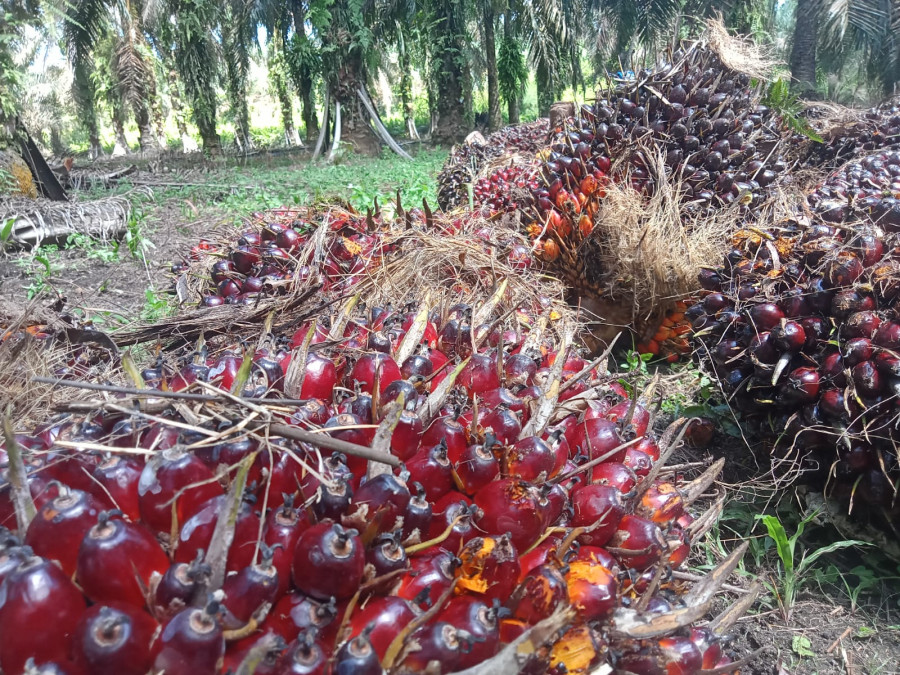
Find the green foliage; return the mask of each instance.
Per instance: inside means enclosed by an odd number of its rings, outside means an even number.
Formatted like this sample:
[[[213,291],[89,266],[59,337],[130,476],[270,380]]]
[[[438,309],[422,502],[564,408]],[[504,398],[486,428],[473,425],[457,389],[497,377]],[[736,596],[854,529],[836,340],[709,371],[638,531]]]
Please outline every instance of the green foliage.
[[[15,262],[22,270],[29,283],[23,287],[29,300],[52,288],[52,275],[60,269],[58,257],[58,247],[53,245],[34,248],[30,255],[17,258]]]
[[[140,313],[140,321],[147,323],[155,323],[171,315],[177,310],[177,306],[172,295],[168,293],[162,293],[151,288],[145,289],[145,301]]]
[[[822,138],[818,136],[806,120],[802,117],[803,107],[798,96],[790,91],[790,85],[787,80],[780,78],[770,84],[763,99],[763,103],[777,112],[781,117],[783,124],[793,131],[818,142],[824,142]]]
[[[814,512],[800,520],[794,533],[790,537],[780,519],[774,515],[764,514],[755,517],[765,525],[769,538],[774,542],[780,565],[778,572],[779,577],[776,582],[765,582],[775,596],[785,621],[789,622],[799,589],[807,580],[808,573],[820,557],[844,548],[867,545],[865,541],[853,540],[841,540],[818,548],[810,553],[802,549],[798,551],[798,543],[806,527],[819,513]]]

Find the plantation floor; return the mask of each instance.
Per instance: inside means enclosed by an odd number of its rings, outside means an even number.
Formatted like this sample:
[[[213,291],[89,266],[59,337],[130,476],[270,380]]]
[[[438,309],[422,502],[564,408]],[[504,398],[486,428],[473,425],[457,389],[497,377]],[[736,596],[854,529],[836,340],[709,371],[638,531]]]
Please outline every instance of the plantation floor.
[[[422,148],[411,163],[389,154],[379,158],[350,157],[333,165],[310,164],[307,153],[261,154],[247,159],[225,158],[207,162],[197,155],[171,155],[143,160],[133,156],[102,161],[86,168],[104,175],[135,163],[139,170],[108,189],[75,190],[71,193],[80,202],[128,193],[136,210],[123,242],[105,242],[79,236],[60,246],[43,246],[33,250],[8,252],[0,257],[0,295],[9,300],[25,300],[43,292],[50,297],[65,296],[69,307],[86,312],[99,327],[109,330],[134,320],[155,320],[172,310],[170,264],[183,258],[201,238],[216,239],[218,234],[229,235],[250,213],[276,207],[308,204],[321,199],[340,199],[363,211],[377,200],[381,204],[394,199],[399,189],[407,206],[421,206],[423,198],[436,207],[435,177],[446,156],[445,151]]]
[[[75,192],[80,201],[154,186],[143,196],[135,196],[136,214],[125,241],[116,244],[79,238],[64,246],[9,252],[0,256],[0,298],[16,302],[41,293],[47,297],[66,296],[70,309],[88,315],[100,329],[109,330],[136,321],[153,321],[174,310],[169,265],[184,256],[199,239],[233,232],[247,214],[276,206],[309,203],[320,198],[341,198],[362,211],[377,198],[383,204],[401,189],[405,205],[436,204],[435,177],[447,153],[423,148],[412,163],[393,157],[370,159],[353,158],[333,166],[310,165],[305,154],[262,155],[246,160],[201,161],[195,156],[169,156],[151,161],[137,161],[141,171],[112,189]],[[710,456],[698,451],[684,454],[681,461],[726,456],[730,463],[725,478],[733,495],[718,526],[701,543],[690,567],[701,575],[743,539],[752,543],[733,584],[746,589],[756,579],[767,585],[757,605],[732,630],[731,648],[739,657],[763,647],[761,655],[741,672],[756,675],[900,675],[900,566],[873,547],[840,549],[823,555],[796,582],[797,594],[788,620],[778,600],[785,594],[785,568],[757,515],[775,515],[789,536],[795,532],[807,506],[791,491],[781,491],[776,502],[762,480],[747,485],[745,481],[762,473],[729,414],[693,364],[677,365],[662,382],[669,417],[700,414],[716,418],[725,430],[717,435]],[[844,537],[818,517],[810,522],[796,547],[795,562]],[[134,161],[131,157],[95,165],[100,172],[110,172]],[[652,375],[654,364],[643,364],[645,378]]]

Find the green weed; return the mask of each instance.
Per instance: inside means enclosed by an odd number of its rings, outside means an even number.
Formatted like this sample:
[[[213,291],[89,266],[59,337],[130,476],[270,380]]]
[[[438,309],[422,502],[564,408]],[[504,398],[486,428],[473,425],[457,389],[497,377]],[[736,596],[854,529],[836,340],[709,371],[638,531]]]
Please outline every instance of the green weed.
[[[788,535],[780,519],[774,515],[764,514],[755,517],[765,525],[769,537],[774,543],[780,564],[778,570],[779,577],[776,582],[765,582],[769,589],[775,596],[785,622],[790,620],[798,591],[806,581],[812,567],[822,556],[844,548],[867,545],[865,541],[853,540],[841,540],[818,548],[811,552],[802,548],[798,549],[798,543],[806,527],[819,513],[814,512],[801,519],[792,535]]]
[[[157,291],[151,288],[145,289],[145,301],[140,313],[140,321],[147,323],[154,323],[174,313],[177,309],[172,295],[168,293]]]
[[[29,300],[52,288],[51,282],[53,274],[60,269],[58,258],[59,248],[54,245],[36,247],[30,255],[17,258],[16,263],[23,271],[28,280],[28,285],[23,287]]]

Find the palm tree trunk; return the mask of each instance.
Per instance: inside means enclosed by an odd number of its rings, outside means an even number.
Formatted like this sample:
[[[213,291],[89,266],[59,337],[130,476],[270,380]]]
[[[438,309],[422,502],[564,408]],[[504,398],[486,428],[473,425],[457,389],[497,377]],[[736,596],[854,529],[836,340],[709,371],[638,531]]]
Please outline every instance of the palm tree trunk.
[[[406,35],[403,35],[399,56],[400,80],[399,84],[400,90],[401,107],[402,107],[407,134],[410,139],[418,139],[419,135],[415,125],[415,118],[412,95],[412,65],[407,46]]]
[[[314,143],[319,131],[319,126],[313,98],[313,87],[314,81],[310,69],[304,65],[300,68],[291,67],[291,75],[301,103],[301,112],[305,128],[306,140]],[[291,12],[294,24],[294,37],[304,48],[308,39],[306,33],[306,17],[302,0],[294,0],[291,4]],[[285,45],[286,49],[290,49],[290,45]],[[293,63],[293,58],[288,63]]]
[[[438,144],[449,145],[462,141],[472,128],[472,96],[470,72],[464,55],[466,46],[465,21],[461,5],[453,0],[433,0],[432,15],[433,26],[432,47],[432,58],[434,62],[435,84],[437,92],[436,100],[439,116],[431,139]]]
[[[797,93],[806,97],[814,97],[816,85],[816,52],[818,37],[820,6],[820,0],[797,0],[796,15],[792,50],[790,60],[792,79],[792,86]]]
[[[293,102],[286,75],[286,66],[283,54],[279,49],[279,40],[274,40],[269,43],[268,71],[271,88],[279,104],[282,118],[282,123],[286,144],[290,146],[301,144],[299,135],[294,124],[293,111]]]
[[[537,88],[537,94],[538,112],[539,116],[544,117],[548,116],[550,107],[557,99],[557,89],[555,85],[552,81],[552,76],[545,64],[542,62],[537,65],[535,73]]]
[[[50,142],[51,150],[55,156],[62,157],[67,152],[61,138],[60,129],[58,124],[51,124],[49,131],[50,133]]]
[[[118,156],[132,154],[125,134],[124,126],[126,114],[124,106],[121,101],[111,101],[111,119],[115,134],[115,144],[113,152],[113,156]]]
[[[507,103],[509,124],[518,124],[520,121],[520,97],[514,92],[510,92]],[[504,14],[504,40],[511,41],[515,40],[514,28],[508,7]]]
[[[186,36],[176,49],[176,61],[191,108],[192,117],[199,131],[204,151],[211,154],[217,154],[220,149],[220,140],[216,130],[217,112],[216,92],[210,74],[215,72],[212,45],[208,43],[210,36],[201,33],[193,32]]]
[[[89,141],[89,156],[93,159],[97,158],[103,153],[100,143],[96,107],[96,90],[91,75],[90,62],[75,63],[74,70],[74,80],[73,85],[75,102],[80,112],[79,116],[88,133]]]
[[[483,24],[487,71],[488,101],[488,130],[493,131],[499,129],[502,125],[502,118],[500,110],[500,101],[495,33],[495,15],[491,0],[483,0]]]

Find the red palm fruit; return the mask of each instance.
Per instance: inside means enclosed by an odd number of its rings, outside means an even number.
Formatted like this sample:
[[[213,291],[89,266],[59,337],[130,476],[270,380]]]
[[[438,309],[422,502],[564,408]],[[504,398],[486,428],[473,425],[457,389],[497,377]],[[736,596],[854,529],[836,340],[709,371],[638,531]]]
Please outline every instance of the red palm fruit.
[[[880,324],[874,334],[873,341],[878,346],[894,350],[900,349],[900,323],[892,321],[885,321]]]
[[[283,505],[277,509],[272,509],[266,519],[264,534],[264,542],[273,552],[272,564],[278,572],[278,597],[287,592],[290,586],[291,563],[294,549],[301,533],[311,524],[305,514],[301,516],[297,509],[293,507],[294,500],[292,495],[285,495]]]
[[[303,630],[296,637],[289,645],[276,666],[275,673],[279,675],[326,675],[330,672],[329,663],[329,655],[323,646],[323,642],[317,639],[315,630]]]
[[[93,675],[145,675],[152,668],[154,645],[158,624],[149,614],[133,606],[112,604],[97,604],[88,609],[82,616],[76,628],[73,643],[73,660]]]
[[[398,634],[402,627],[408,625],[417,615],[416,609],[406,600],[393,596],[372,597],[363,607],[357,609],[350,618],[348,639],[367,631],[369,640],[379,659],[383,659],[391,643]]]
[[[332,401],[334,390],[338,380],[337,370],[333,361],[317,353],[313,352],[307,355],[305,372],[302,381],[300,391],[300,399],[320,399],[326,401]]]
[[[223,604],[233,618],[238,619],[238,626],[243,626],[264,603],[272,604],[279,599],[279,573],[272,563],[274,550],[264,545],[260,548],[261,562],[243,567],[237,573],[227,577],[222,586],[225,596]]]
[[[410,475],[410,480],[420,483],[424,488],[428,500],[433,502],[451,491],[454,486],[452,474],[452,468],[448,455],[447,445],[442,441],[437,445],[428,449],[421,449],[407,462],[406,467]]]
[[[586,545],[581,545],[571,558],[567,556],[567,561],[586,561],[600,564],[610,570],[614,571],[618,570],[620,566],[618,560],[614,557],[605,549],[601,547]]]
[[[682,495],[672,483],[666,482],[656,482],[645,491],[635,509],[636,514],[647,518],[657,523],[666,524],[677,520],[684,512],[684,504]]]
[[[506,457],[508,475],[517,476],[527,481],[537,482],[539,477],[545,479],[551,476],[558,460],[556,455],[547,442],[535,436],[530,436],[513,442]]]
[[[452,369],[449,363],[449,357],[437,348],[430,348],[427,354],[427,358],[431,361],[434,374],[430,382],[432,392],[443,380]]]
[[[516,551],[512,545],[508,536],[504,535],[499,537],[476,537],[466,543],[459,555],[461,563],[456,572],[458,581],[457,587],[489,599],[506,600],[516,585],[520,572],[520,567]]]
[[[164,626],[159,639],[159,646],[153,665],[155,671],[163,671],[168,675],[195,675],[199,673],[216,673],[221,665],[225,651],[225,643],[223,629],[217,617],[219,610],[218,603],[212,602],[205,609],[188,607],[177,614]]]
[[[702,655],[702,669],[712,669],[717,665],[722,655],[722,649],[720,639],[706,627],[695,627],[691,629],[690,638]]]
[[[560,606],[568,602],[568,589],[566,580],[556,564],[541,564],[532,569],[517,588],[512,596],[513,615],[531,626],[548,617]]]
[[[881,324],[881,319],[874,311],[860,311],[850,315],[847,319],[841,326],[842,335],[848,338],[873,338]]]
[[[478,535],[480,531],[476,524],[480,512],[474,505],[468,502],[464,495],[452,492],[434,506],[434,515],[427,530],[427,539],[433,539],[444,536],[449,528],[449,533],[439,546],[450,551],[459,551],[464,544]]]
[[[417,534],[421,540],[427,535],[429,526],[432,521],[433,511],[432,505],[427,498],[423,486],[419,483],[412,483],[415,493],[411,498],[404,516],[403,533],[404,540]]]
[[[645,452],[634,447],[629,447],[625,452],[623,463],[629,468],[634,471],[639,478],[648,475],[653,465],[653,458]]]
[[[796,404],[810,403],[817,399],[820,387],[820,377],[817,369],[810,367],[801,367],[793,370],[785,381],[780,385],[780,392],[785,402]],[[873,365],[871,370],[877,373]]]
[[[353,367],[349,376],[351,382],[358,382],[362,391],[372,394],[377,372],[379,383],[379,393],[383,393],[386,388],[393,382],[402,378],[400,370],[393,358],[380,352],[374,352],[362,356]]]
[[[43,505],[29,525],[23,542],[38,555],[58,562],[67,576],[71,577],[75,573],[78,557],[78,548],[85,535],[96,522],[102,507],[90,494],[77,490],[71,490],[60,484],[58,496]]]
[[[326,639],[334,636],[338,627],[338,610],[333,597],[327,603],[317,601],[298,591],[294,591],[288,595],[283,596],[277,603],[262,626],[263,630],[270,630],[283,638],[288,642],[292,641],[305,631],[309,631]]]
[[[454,467],[462,489],[466,494],[473,496],[483,487],[495,479],[499,474],[499,465],[491,449],[492,445],[487,445],[488,438],[484,444],[470,445],[460,457]]]
[[[526,386],[532,384],[534,376],[537,371],[537,365],[534,360],[523,354],[519,353],[504,357],[503,368],[504,366],[504,379],[507,386],[521,385]]]
[[[483,429],[492,431],[499,442],[505,445],[512,444],[518,439],[522,429],[520,418],[511,410],[502,406],[493,410],[487,411],[480,411],[479,416],[478,423]]]
[[[556,550],[560,542],[560,537],[553,535],[524,554],[520,555],[520,563],[521,571],[519,577],[520,584],[531,571],[539,566],[556,560]]]
[[[138,485],[142,470],[141,464],[134,459],[117,455],[113,455],[94,469],[92,476],[96,481],[91,492],[100,503],[109,502],[109,508],[119,509],[130,521],[136,521],[140,519],[138,489]]]
[[[512,543],[516,550],[526,551],[536,542],[546,526],[546,501],[541,496],[539,490],[529,483],[516,478],[505,478],[490,483],[479,491],[475,498],[475,504],[482,510],[477,525],[485,532],[498,535],[510,532]]]
[[[783,311],[774,303],[762,303],[751,307],[749,311],[749,317],[751,322],[758,332],[768,331],[777,326],[784,317]]]
[[[5,673],[21,673],[30,657],[39,658],[44,662],[55,661],[62,664],[70,653],[76,626],[85,609],[85,601],[81,593],[64,571],[53,562],[33,555],[9,574],[0,588],[0,644],[0,668]],[[47,629],[52,622],[52,630]]]
[[[365,556],[362,542],[356,530],[346,530],[338,524],[326,520],[307,529],[300,537],[295,548],[292,569],[294,583],[297,588],[315,598],[323,600],[333,596],[339,600],[351,597],[357,590],[363,577],[365,562]]]
[[[582,527],[591,528],[590,531],[579,536],[579,540],[582,544],[596,546],[604,546],[612,536],[625,512],[625,508],[619,491],[612,486],[599,484],[590,484],[577,487],[572,494],[572,504],[574,512],[571,524],[575,527]]]
[[[691,552],[689,536],[686,530],[674,523],[667,535],[667,549],[669,552],[667,560],[667,564],[674,569],[678,569],[684,564]]]
[[[338,414],[354,415],[362,424],[368,424],[372,423],[373,417],[373,403],[371,395],[364,393],[360,393],[354,396],[349,397],[340,402],[337,407]]]
[[[500,387],[496,358],[484,354],[474,353],[457,378],[457,384],[465,388],[470,396],[480,395]]]
[[[443,622],[437,622],[423,626],[412,633],[410,640],[418,644],[419,650],[410,651],[401,663],[401,667],[413,672],[422,672],[427,669],[429,662],[436,661],[441,664],[442,671],[451,672],[457,670],[460,656],[464,649],[462,642],[467,636],[462,634],[451,624]],[[469,646],[466,641],[465,648]]]
[[[628,467],[622,463],[618,462],[605,462],[596,466],[591,469],[591,482],[600,485],[607,485],[612,487],[623,493],[628,492],[635,487],[637,480],[636,474]]]
[[[296,409],[289,419],[289,423],[295,425],[305,428],[313,428],[320,427],[326,423],[328,419],[334,415],[334,410],[321,399],[312,398],[306,401]]]
[[[333,658],[332,666],[334,674],[382,675],[383,671],[378,657],[365,631],[344,643],[337,651]]]
[[[851,378],[858,394],[864,397],[875,397],[882,391],[882,378],[873,361],[865,361],[851,367]],[[793,371],[791,377],[798,371],[803,370],[803,376],[801,380],[803,393],[810,395],[818,393],[818,372],[808,373],[808,369],[803,368]]]
[[[644,436],[647,432],[650,422],[650,412],[642,404],[627,400],[614,405],[606,414],[607,419],[620,423],[620,425],[628,424],[633,432],[634,436]]]
[[[198,551],[207,549],[211,541],[219,516],[225,509],[226,497],[221,495],[209,500],[191,517],[182,525],[174,554],[175,562],[189,562],[197,555]],[[235,525],[234,538],[228,552],[227,565],[229,571],[239,569],[251,563],[256,547],[259,531],[259,519],[247,502],[241,505]]]
[[[151,579],[154,574],[163,575],[169,567],[168,558],[152,533],[141,525],[118,519],[112,519],[107,512],[102,512],[97,524],[92,527],[82,540],[77,559],[77,580],[86,596],[94,603],[105,603],[120,602],[142,608],[146,605],[146,594],[150,588]]]
[[[414,376],[421,376],[427,378],[434,372],[434,366],[428,358],[420,354],[414,354],[406,359],[400,366],[402,377],[407,379]]]
[[[469,640],[464,646],[457,668],[462,669],[473,667],[495,655],[499,647],[500,639],[497,616],[498,610],[479,597],[463,595],[453,598],[437,616],[436,621],[449,623],[464,633]],[[494,606],[499,607],[497,602]]]
[[[339,520],[349,509],[353,491],[345,477],[338,477],[337,479],[319,485],[316,494],[316,498],[311,507],[316,520],[328,519]]]
[[[292,349],[299,347],[303,345],[312,327],[311,323],[303,323],[300,327],[292,336],[290,343]],[[329,328],[323,324],[317,323],[313,335],[310,340],[310,345],[319,344],[328,341],[330,338]]]
[[[610,547],[621,549],[619,556],[627,567],[642,571],[655,564],[659,560],[666,548],[666,542],[658,525],[650,520],[639,516],[626,514],[620,521],[617,529],[609,543]]]
[[[453,555],[446,550],[440,549],[431,554],[415,556],[410,561],[410,571],[401,578],[401,584],[395,592],[396,596],[412,602],[415,606],[426,612],[450,586],[454,578],[454,573],[457,562]]]
[[[377,594],[387,594],[395,587],[399,580],[398,576],[392,573],[409,568],[409,560],[402,543],[402,530],[396,530],[395,532],[380,534],[366,550],[366,562],[371,569],[373,579],[393,574],[389,577],[371,587],[371,592]]]
[[[712,442],[715,432],[715,423],[710,419],[703,417],[690,419],[685,435],[685,441],[692,447],[700,449],[708,448]]]
[[[457,419],[447,416],[436,418],[423,433],[420,443],[420,448],[431,448],[439,444],[442,440],[446,443],[448,456],[451,462],[458,462],[468,445],[466,430]]]
[[[569,441],[571,447],[578,449],[590,459],[595,459],[606,456],[623,443],[617,425],[609,419],[597,418],[593,418],[585,420],[575,428]],[[608,461],[620,461],[624,454],[624,449],[608,457]]]
[[[524,416],[528,413],[527,406],[527,402],[511,392],[510,390],[503,387],[499,387],[486,392],[479,400],[479,407],[485,410],[492,410],[502,406],[507,408],[520,415]]]
[[[574,675],[586,674],[592,672],[595,667],[601,664],[608,650],[607,645],[589,625],[580,624],[568,629],[553,645],[551,649],[548,673],[570,673]]]
[[[389,532],[395,530],[399,520],[405,515],[411,496],[407,483],[402,477],[398,477],[385,473],[364,481],[352,497],[352,505],[345,518],[345,524],[349,523],[354,527],[365,528],[367,524],[378,521],[378,532]]]
[[[692,675],[700,671],[702,667],[702,657],[699,650],[688,637],[663,637],[653,642],[649,642],[642,651],[624,655],[620,660],[617,665],[624,670],[639,675]]]
[[[595,621],[602,620],[608,617],[618,604],[618,583],[615,575],[610,569],[596,562],[576,560],[569,563],[569,568],[565,575],[569,600],[571,604],[585,621]]]
[[[155,456],[145,465],[140,480],[138,490],[141,521],[155,533],[170,534],[173,522],[173,511],[179,525],[183,524],[199,510],[206,501],[222,493],[222,486],[215,481],[213,472],[195,455],[176,448],[170,448]]]
[[[159,617],[172,616],[182,609],[186,605],[192,605],[201,593],[205,592],[212,571],[210,565],[204,562],[201,550],[195,560],[188,563],[176,563],[169,567],[155,588],[153,603],[154,614]]]
[[[423,423],[417,412],[404,410],[401,415],[392,434],[390,444],[391,453],[401,461],[405,461],[414,455],[420,444],[424,428]]]

